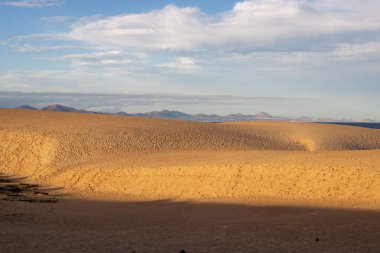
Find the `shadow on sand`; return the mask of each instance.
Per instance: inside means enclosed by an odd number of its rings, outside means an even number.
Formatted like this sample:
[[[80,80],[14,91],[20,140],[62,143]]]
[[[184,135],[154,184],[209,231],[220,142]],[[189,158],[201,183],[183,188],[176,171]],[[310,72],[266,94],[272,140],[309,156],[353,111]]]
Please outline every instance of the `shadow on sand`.
[[[23,250],[29,252],[37,252],[42,249],[48,252],[156,252],[177,253],[182,250],[187,253],[210,252],[330,252],[336,253],[343,252],[377,253],[380,248],[380,211],[346,210],[304,207],[270,206],[257,206],[234,204],[175,202],[167,200],[137,202],[113,202],[74,200],[63,200],[53,205],[44,205],[19,202],[3,202],[0,211],[0,243],[7,252]],[[19,215],[9,215],[13,212]]]
[[[4,175],[3,173],[0,173],[0,200],[15,201],[35,202],[50,203],[54,203],[58,201],[57,197],[62,196],[58,194],[51,194],[51,191],[59,190],[63,188],[55,188],[43,187],[37,184],[31,184],[23,182],[28,177],[17,177]]]

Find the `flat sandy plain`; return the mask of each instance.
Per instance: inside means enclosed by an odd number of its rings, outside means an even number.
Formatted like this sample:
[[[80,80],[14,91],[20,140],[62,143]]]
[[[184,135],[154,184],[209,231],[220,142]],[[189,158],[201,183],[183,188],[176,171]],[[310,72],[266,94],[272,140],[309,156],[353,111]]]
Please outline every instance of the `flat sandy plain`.
[[[22,182],[37,184],[68,196],[58,198],[58,203],[36,203],[0,200],[0,252],[181,252],[269,252],[380,252],[380,130],[329,124],[273,122],[229,123],[202,123],[120,116],[0,109],[0,170],[2,176],[23,177]]]

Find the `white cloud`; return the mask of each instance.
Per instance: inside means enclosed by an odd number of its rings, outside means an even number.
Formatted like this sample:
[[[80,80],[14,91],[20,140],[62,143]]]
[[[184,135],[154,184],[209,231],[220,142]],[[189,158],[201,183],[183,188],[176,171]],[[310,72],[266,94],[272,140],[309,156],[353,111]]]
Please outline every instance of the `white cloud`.
[[[1,75],[0,76],[0,90],[20,90],[29,89],[30,87],[24,81],[21,73],[17,73],[12,71],[9,71]]]
[[[46,23],[51,24],[63,23],[68,21],[74,18],[70,17],[71,16],[50,16],[48,17],[44,17],[40,19]]]
[[[368,61],[371,59],[380,59],[380,43],[374,42],[367,43],[347,43],[335,45],[335,47],[330,50],[328,50],[321,52],[283,52],[276,55],[271,55],[271,58],[275,59],[277,63],[284,64],[289,64],[308,63],[313,62],[314,64],[317,62],[322,63],[333,62],[337,60],[342,61],[347,61],[356,62],[359,60],[363,60]]]
[[[170,5],[162,9],[139,14],[125,14],[77,23],[65,36],[69,39],[86,42],[92,45],[123,48],[137,48],[161,50],[188,50],[201,49],[209,47],[220,47],[233,50],[247,50],[265,47],[277,48],[286,41],[314,39],[318,37],[338,34],[380,30],[380,16],[373,9],[379,9],[380,5],[378,1],[370,0],[365,1],[351,0],[346,1],[336,0],[321,0],[317,1],[297,0],[247,0],[236,4],[233,9],[218,17],[208,15],[195,8],[181,8]]]
[[[370,43],[354,44],[347,44],[349,43],[339,45],[333,53],[333,56],[340,58],[354,59],[358,59],[364,57],[371,57],[380,56],[380,42],[368,42]]]
[[[87,53],[73,54],[69,54],[58,57],[55,59],[62,60],[71,60],[73,67],[101,67],[105,68],[116,67],[125,65],[129,65],[133,63],[136,64],[143,61],[147,58],[140,58],[144,56],[137,54],[133,54],[129,55],[124,53],[120,50],[112,50],[110,51],[103,51]]]
[[[196,60],[192,58],[188,57],[178,57],[172,62],[170,62],[158,65],[159,66],[157,67],[174,69],[178,71],[193,71],[198,69],[199,67]]]
[[[74,91],[83,87],[88,86],[88,83],[99,84],[104,81],[103,77],[99,73],[87,72],[73,70],[69,71],[57,70],[48,70],[34,71],[9,71],[1,75],[0,76],[0,91],[21,91],[19,90],[28,91]]]
[[[200,18],[201,12],[194,8],[178,8],[174,6],[167,6],[164,9],[141,14],[128,14],[106,18],[107,19],[100,19],[86,23],[81,22],[74,27],[66,36],[71,39],[76,40],[83,41],[102,46],[125,47],[165,49],[175,49],[192,48],[197,39],[198,32],[202,30],[203,23]]]
[[[108,57],[116,57],[122,55],[122,51],[118,50],[111,50],[113,51],[98,52],[88,53],[74,54],[70,54],[62,56],[63,59],[96,59]]]
[[[34,34],[17,36],[13,37],[12,40],[17,41],[30,41],[34,40],[38,41],[45,40],[68,40],[67,36],[65,34],[51,33],[37,33],[39,34]]]
[[[2,3],[0,3],[0,5],[13,7],[28,8],[36,8],[45,7],[56,6],[60,6],[62,2],[61,0],[25,0],[23,1],[10,1]]]
[[[28,44],[24,44],[22,45],[14,46],[15,50],[19,52],[36,52],[51,51],[55,50],[72,49],[78,49],[78,47],[76,46],[66,45],[50,46],[46,46],[36,47]]]
[[[298,63],[304,64],[308,62],[312,62],[315,64],[316,61],[320,61],[323,57],[327,56],[325,55],[320,53],[314,52],[294,52],[292,53],[288,53],[284,54],[284,53],[281,54],[276,57],[273,57],[277,63],[286,65],[291,64],[300,64]]]
[[[29,72],[24,74],[24,77],[31,78],[51,78],[55,76],[59,76],[60,75],[65,74],[65,71],[49,70],[41,70],[43,71]]]

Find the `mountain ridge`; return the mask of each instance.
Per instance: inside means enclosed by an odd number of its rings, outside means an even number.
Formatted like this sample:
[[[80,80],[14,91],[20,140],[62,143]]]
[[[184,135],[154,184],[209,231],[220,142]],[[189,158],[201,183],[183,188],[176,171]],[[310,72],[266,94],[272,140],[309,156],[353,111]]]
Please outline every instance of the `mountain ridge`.
[[[79,109],[58,104],[51,104],[39,109],[29,105],[23,105],[15,107],[16,109],[37,110],[49,111],[64,112],[89,113],[92,114],[106,114],[122,116],[137,116],[153,118],[173,119],[194,121],[203,122],[222,122],[245,121],[285,121],[308,122],[323,122],[327,123],[342,122],[366,122],[377,123],[378,121],[370,119],[366,119],[361,121],[355,121],[348,119],[319,118],[313,118],[305,115],[297,117],[275,116],[265,112],[259,112],[255,114],[247,114],[237,113],[225,115],[209,114],[200,113],[196,114],[188,114],[183,112],[172,110],[152,111],[144,113],[129,113],[122,111],[111,113]]]

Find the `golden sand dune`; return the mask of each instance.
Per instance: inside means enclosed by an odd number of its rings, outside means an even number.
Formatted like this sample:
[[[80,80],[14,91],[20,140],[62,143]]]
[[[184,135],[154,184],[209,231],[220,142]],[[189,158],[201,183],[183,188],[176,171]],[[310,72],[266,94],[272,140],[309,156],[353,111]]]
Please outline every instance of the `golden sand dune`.
[[[29,180],[64,187],[73,192],[82,196],[105,196],[109,198],[170,199],[205,199],[251,201],[273,201],[298,204],[339,205],[366,208],[380,208],[380,130],[326,124],[265,122],[215,124],[131,117],[1,109],[0,114],[0,171],[9,174],[29,176]]]

